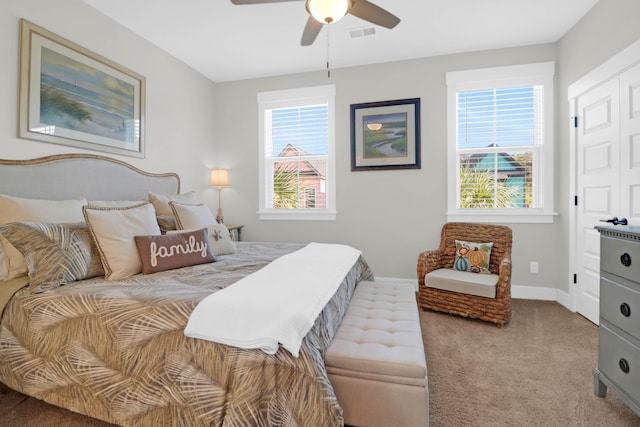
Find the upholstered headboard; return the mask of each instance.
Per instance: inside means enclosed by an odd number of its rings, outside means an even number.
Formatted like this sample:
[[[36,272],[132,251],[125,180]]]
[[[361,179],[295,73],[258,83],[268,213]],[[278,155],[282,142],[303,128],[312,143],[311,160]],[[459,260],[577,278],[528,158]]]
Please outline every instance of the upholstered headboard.
[[[145,172],[120,160],[98,155],[66,154],[50,156],[28,160],[0,160],[0,194],[26,198],[54,200],[74,199],[84,197],[88,200],[147,200],[149,192],[169,195],[178,194],[180,190],[180,180],[178,175],[174,173],[157,174]]]

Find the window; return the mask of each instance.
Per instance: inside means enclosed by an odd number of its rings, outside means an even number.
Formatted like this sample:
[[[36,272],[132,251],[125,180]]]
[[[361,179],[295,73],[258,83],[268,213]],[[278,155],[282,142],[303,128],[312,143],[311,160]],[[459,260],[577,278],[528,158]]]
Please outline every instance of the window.
[[[497,222],[553,222],[553,88],[554,63],[543,63],[455,72],[447,73],[448,99],[448,221]]]
[[[334,220],[336,215],[335,201],[334,108],[335,86],[330,85],[317,87],[258,93],[260,127],[259,172],[260,176],[259,207],[259,219],[289,219]]]

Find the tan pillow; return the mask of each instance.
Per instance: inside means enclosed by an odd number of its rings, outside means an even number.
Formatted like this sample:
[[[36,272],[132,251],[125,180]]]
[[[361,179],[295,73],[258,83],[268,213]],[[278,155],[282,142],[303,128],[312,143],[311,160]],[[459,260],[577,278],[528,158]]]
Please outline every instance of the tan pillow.
[[[173,215],[169,215],[171,216],[156,216],[156,219],[159,225],[162,234],[166,234],[169,231],[176,230],[176,223],[175,219]]]
[[[142,264],[142,270],[143,274],[148,274],[166,270],[201,264],[214,262],[215,260],[207,234],[207,229],[204,228],[199,230],[165,235],[135,236],[135,241],[140,257]]]
[[[0,225],[12,222],[36,222],[59,223],[71,223],[84,221],[81,208],[88,202],[83,198],[72,200],[53,200],[27,199],[5,195],[0,195]],[[27,275],[27,267],[21,253],[3,237],[0,237],[0,244],[4,248],[0,253],[4,252],[6,272],[2,278],[2,268],[0,268],[0,281]],[[0,261],[0,267],[4,262]]]
[[[193,205],[198,203],[196,197],[195,190],[187,193],[175,195],[165,195],[149,192],[149,200],[153,205],[158,216],[169,216],[173,215],[172,211],[169,205],[169,202],[175,202],[188,205]]]
[[[145,202],[131,207],[117,208],[98,208],[84,207],[83,211],[85,219],[97,247],[105,272],[105,279],[110,280],[119,280],[141,272],[142,266],[134,238],[138,235],[160,235],[160,230],[155,215],[155,210],[149,202]]]
[[[177,229],[181,230],[188,229],[197,229],[218,223],[216,219],[208,207],[203,204],[187,205],[174,202],[170,202],[169,205],[176,220]]]

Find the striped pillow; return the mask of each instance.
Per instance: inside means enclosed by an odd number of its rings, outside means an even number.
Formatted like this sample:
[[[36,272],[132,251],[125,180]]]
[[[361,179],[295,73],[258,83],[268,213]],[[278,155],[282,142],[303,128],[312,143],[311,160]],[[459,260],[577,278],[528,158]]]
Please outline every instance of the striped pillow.
[[[85,223],[40,223],[14,222],[0,226],[0,235],[4,236],[24,257],[30,280],[30,288],[37,293],[83,279],[104,275],[102,264],[96,247]]]

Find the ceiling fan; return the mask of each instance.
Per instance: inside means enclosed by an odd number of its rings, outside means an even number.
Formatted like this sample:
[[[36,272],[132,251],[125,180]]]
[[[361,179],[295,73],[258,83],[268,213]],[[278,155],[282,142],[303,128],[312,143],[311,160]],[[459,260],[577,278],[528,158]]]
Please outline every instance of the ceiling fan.
[[[400,21],[400,19],[386,10],[366,0],[306,0],[306,10],[310,14],[304,29],[301,40],[301,46],[307,46],[312,45],[321,30],[323,25],[336,22],[347,14],[350,14],[377,25],[390,29],[396,26]],[[300,0],[230,0],[235,5],[247,5],[293,1],[302,1]]]

